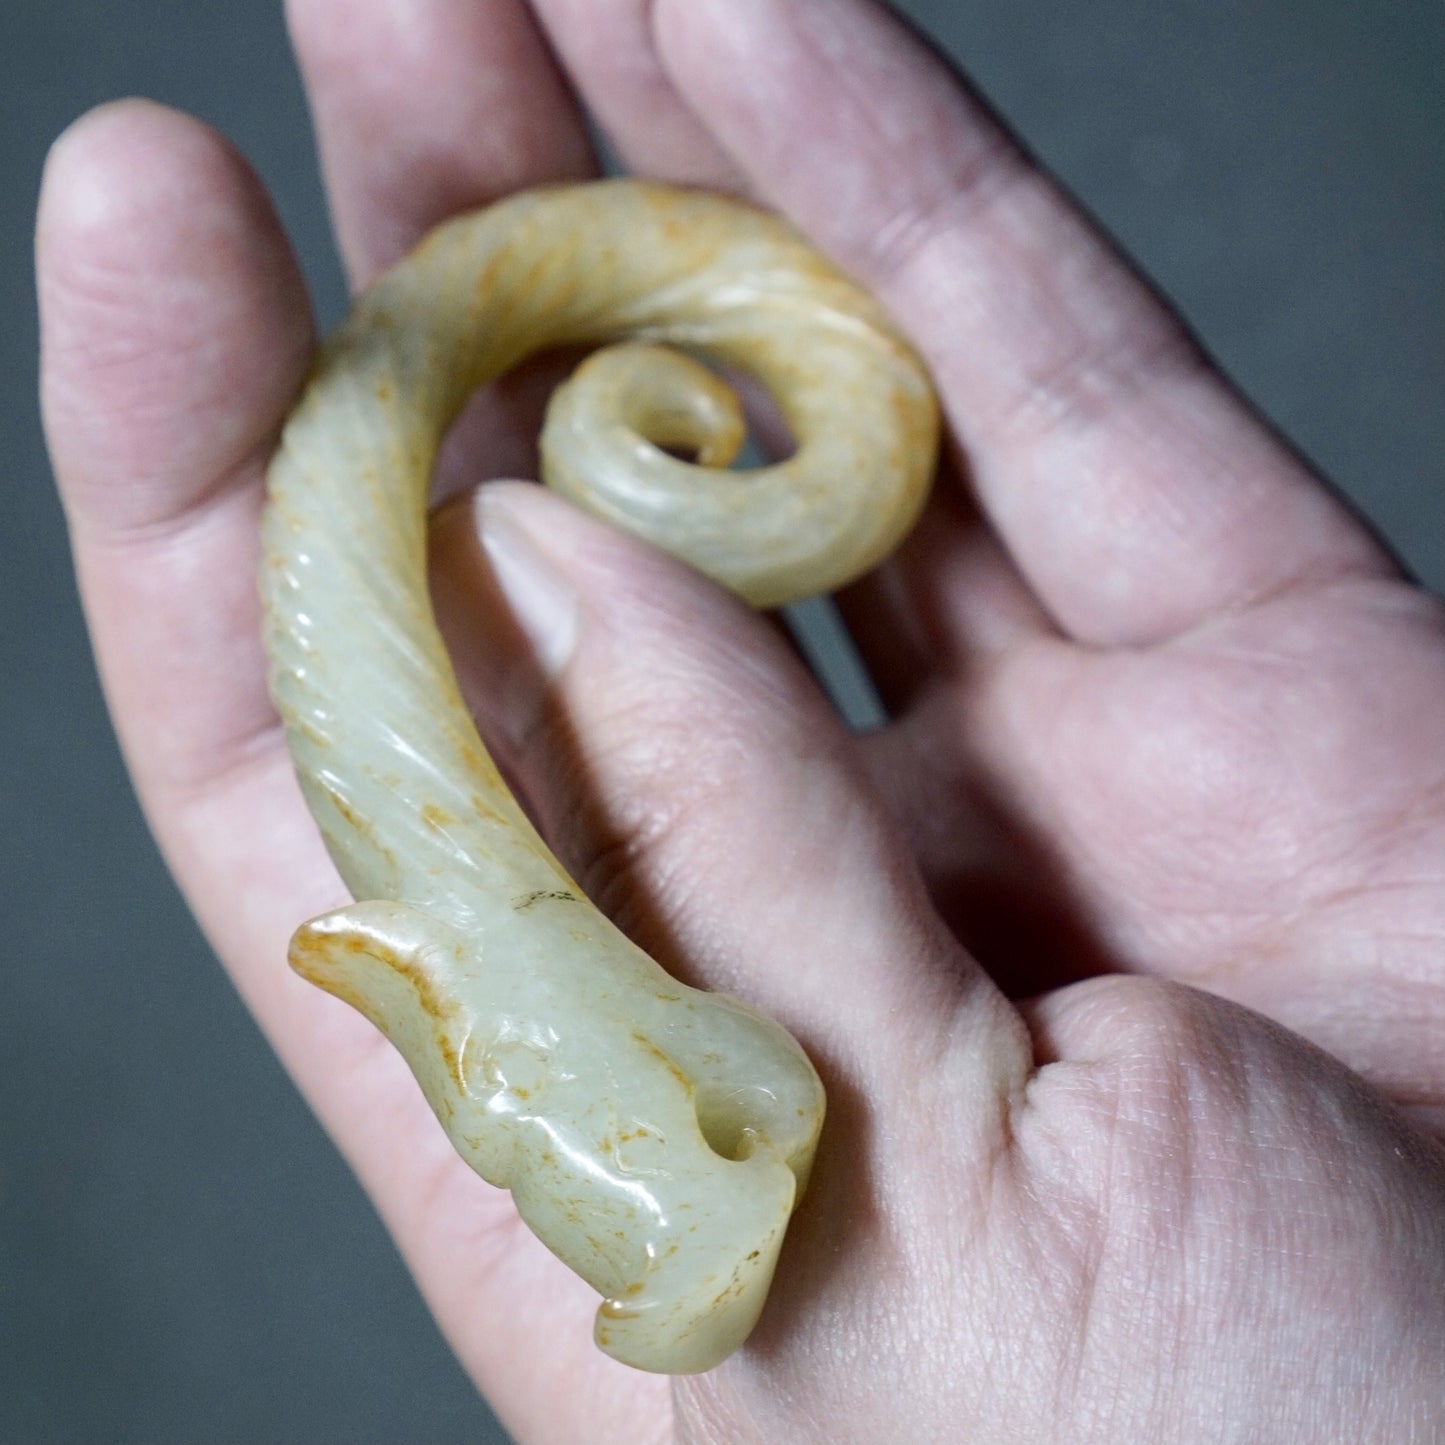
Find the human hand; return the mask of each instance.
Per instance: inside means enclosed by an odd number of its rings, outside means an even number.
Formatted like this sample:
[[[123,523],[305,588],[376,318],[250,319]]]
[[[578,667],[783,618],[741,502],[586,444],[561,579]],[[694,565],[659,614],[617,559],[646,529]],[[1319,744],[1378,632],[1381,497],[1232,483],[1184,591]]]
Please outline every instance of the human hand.
[[[502,486],[438,526],[439,596],[486,729],[588,891],[688,980],[731,988],[774,1012],[804,1040],[830,1085],[831,1120],[763,1322],[748,1349],[712,1376],[672,1383],[627,1372],[592,1352],[587,1322],[595,1302],[517,1226],[509,1203],[454,1159],[404,1069],[366,1025],[280,967],[289,930],[344,898],[299,801],[264,689],[254,588],[261,467],[312,344],[299,279],[263,200],[233,154],[191,121],[134,104],[91,116],[54,156],[40,227],[47,420],[107,688],[143,800],[178,878],[260,1020],[376,1199],[459,1353],[520,1439],[731,1440],[1318,1438],[1422,1437],[1442,1387],[1442,1054],[1440,762],[1432,715],[1445,665],[1439,611],[1199,362],[1149,296],[898,28],[857,5],[693,3],[653,6],[539,4],[574,81],[635,170],[746,190],[785,212],[882,297],[933,366],[959,442],[926,523],[897,560],[843,603],[897,720],[866,740],[846,739],[768,630],[679,568],[533,492]],[[586,139],[519,6],[413,8],[406,22],[317,0],[293,7],[345,256],[361,281],[443,215],[521,184],[587,172]],[[479,408],[451,458],[457,474],[526,468],[526,384]],[[1071,982],[1015,1011],[1003,998]]]

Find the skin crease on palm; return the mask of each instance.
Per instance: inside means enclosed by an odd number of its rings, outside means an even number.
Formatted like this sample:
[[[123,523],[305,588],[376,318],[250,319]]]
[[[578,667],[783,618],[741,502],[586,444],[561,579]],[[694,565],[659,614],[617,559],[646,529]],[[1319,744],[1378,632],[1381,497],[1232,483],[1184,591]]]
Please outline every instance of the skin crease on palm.
[[[301,801],[266,693],[255,584],[263,469],[314,344],[300,275],[258,184],[232,149],[197,122],[139,101],[103,108],[66,133],[47,168],[38,235],[44,412],[101,670],[141,799],[181,886],[278,1051],[373,1197],[458,1354],[519,1441],[1427,1441],[1445,1431],[1445,996],[1441,610],[1201,361],[1168,314],[937,60],[883,12],[858,0],[544,0],[535,4],[297,0],[290,8],[343,254],[359,285],[450,213],[593,167],[575,95],[638,174],[740,191],[781,212],[882,301],[931,367],[954,440],[930,510],[898,556],[839,600],[895,719],[866,739],[848,737],[769,625],[679,565],[532,489],[502,483],[443,509],[433,527],[437,603],[481,727],[553,844],[593,898],[684,980],[745,995],[803,1041],[829,1088],[829,1121],[763,1317],[749,1345],[711,1374],[671,1382],[617,1366],[589,1342],[594,1298],[519,1227],[510,1204],[453,1156],[401,1061],[366,1023],[283,967],[295,923],[347,901]],[[482,398],[456,430],[443,484],[529,470],[536,376]]]

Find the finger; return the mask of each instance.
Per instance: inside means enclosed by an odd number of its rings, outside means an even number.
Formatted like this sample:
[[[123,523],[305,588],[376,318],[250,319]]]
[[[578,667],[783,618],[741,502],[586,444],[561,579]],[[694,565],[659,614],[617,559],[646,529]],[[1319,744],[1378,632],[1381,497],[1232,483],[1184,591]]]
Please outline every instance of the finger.
[[[541,490],[502,484],[444,512],[436,524],[437,604],[473,703],[552,842],[589,894],[643,946],[687,980],[741,995],[773,1013],[836,1067],[887,1092],[939,1044],[929,1026],[902,1040],[878,1018],[922,1016],[949,1032],[964,1017],[980,1030],[979,1075],[991,1081],[1019,1040],[1003,1020],[1009,1011],[929,910],[906,847],[861,772],[846,734],[786,647],[760,619],[677,562],[603,526]]]
[[[859,772],[846,737],[797,663],[766,623],[677,562],[603,526],[545,491],[501,483],[447,509],[434,522],[434,595],[465,689],[547,833],[589,894],[678,977],[741,995],[782,1021],[806,1047],[828,1088],[828,1116],[808,1193],[795,1216],[755,1343],[716,1378],[774,1390],[778,1368],[835,1354],[839,1328],[865,1318],[878,1289],[877,1260],[896,1260],[904,1221],[917,1216],[916,1155],[942,1138],[971,1171],[1005,1154],[1008,1104],[1022,1095],[1031,1053],[1020,1020],[957,947],[928,907],[905,846]]]
[[[288,22],[308,93],[336,235],[351,279],[358,287],[406,252],[430,226],[459,211],[478,206],[520,187],[590,175],[595,165],[581,119],[525,5],[518,0],[490,0],[484,4],[458,4],[451,0],[418,0],[403,6],[378,0],[288,0]]]
[[[294,1066],[315,1057],[304,1030],[318,1015],[280,966],[288,932],[305,910],[338,901],[339,883],[295,803],[295,786],[266,690],[256,584],[263,463],[310,356],[311,330],[300,277],[270,206],[250,170],[222,138],[192,119],[147,102],[129,101],[101,108],[75,124],[53,147],[44,173],[37,236],[43,414],[99,666],[142,804],[194,908],[264,1025],[279,1034]]]
[[[325,907],[340,889],[312,830],[296,826],[295,787],[266,690],[256,583],[263,464],[310,356],[311,326],[300,276],[260,185],[233,148],[202,124],[147,101],[105,106],[80,120],[55,144],[46,164],[37,227],[42,406],[99,669],[142,804],[189,900],[263,1024],[284,1034],[292,1021],[317,1022],[305,1001],[293,1016],[281,967],[287,933],[310,903]],[[303,1056],[300,1031],[290,1039],[292,1063]]]
[[[313,334],[304,286],[266,198],[244,162],[214,132],[157,105],[132,100],[103,108],[81,120],[56,143],[48,162],[38,214],[37,265],[42,329],[41,398],[51,453],[69,519],[100,662],[124,743],[142,786],[178,791],[226,772],[272,732],[275,719],[265,692],[251,546],[244,539],[257,520],[263,464],[309,359]]]
[[[532,0],[553,47],[589,110],[603,129],[614,150],[632,172],[667,181],[725,191],[745,190],[745,174],[692,112],[662,64],[652,35],[650,0]]]
[[[562,1438],[642,1439],[665,1402],[656,1398],[647,1417],[631,1415],[647,1391],[589,1344],[593,1299],[581,1298],[562,1267],[518,1229],[509,1196],[480,1182],[451,1150],[401,1060],[358,1015],[298,980],[285,966],[287,937],[300,921],[345,902],[345,894],[302,802],[266,691],[256,585],[263,464],[312,350],[310,323],[298,270],[257,180],[227,143],[198,122],[146,102],[125,102],[88,115],[55,144],[45,172],[37,239],[44,414],[100,669],[144,808],[191,905],[272,1043],[377,1203],[446,1331],[504,1416],[544,1437],[537,1400],[549,1402]],[[567,1367],[572,1388],[563,1402],[541,1389],[540,1371]]]
[[[652,10],[658,56],[690,107],[745,172],[755,193],[782,210],[888,304],[932,366],[984,510],[1027,580],[1064,631],[1095,644],[1141,643],[1173,635],[1211,614],[1316,578],[1393,568],[1355,518],[1256,420],[1203,361],[1182,328],[1082,215],[1027,158],[948,69],[896,20],[865,0],[659,0]]]

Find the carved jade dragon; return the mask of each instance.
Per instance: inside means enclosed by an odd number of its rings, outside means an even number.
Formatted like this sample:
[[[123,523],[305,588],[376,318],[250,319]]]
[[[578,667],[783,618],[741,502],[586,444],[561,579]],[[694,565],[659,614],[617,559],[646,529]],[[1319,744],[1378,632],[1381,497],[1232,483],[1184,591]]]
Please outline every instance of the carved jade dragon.
[[[433,621],[426,572],[427,499],[438,443],[472,392],[543,348],[602,345],[554,395],[542,441],[544,479],[584,506],[676,553],[762,607],[833,588],[875,566],[917,517],[934,467],[938,414],[923,368],[874,302],[771,215],[716,196],[632,180],[531,190],[443,225],[367,292],[321,352],[270,471],[263,585],[273,689],[304,794],[356,904],[301,926],[289,955],[296,971],[359,1009],[401,1049],[458,1152],[489,1182],[507,1188],[534,1233],[604,1296],[594,1324],[598,1346],[629,1365],[667,1373],[707,1370],[739,1346],[760,1314],[789,1216],[807,1178],[824,1112],[822,1086],[789,1033],[741,1001],[679,984],[593,908],[526,819],[479,740]],[[797,443],[792,457],[751,471],[727,470],[747,431],[738,401],[697,356],[755,377],[772,394]],[[663,448],[694,447],[701,466],[678,460]]]

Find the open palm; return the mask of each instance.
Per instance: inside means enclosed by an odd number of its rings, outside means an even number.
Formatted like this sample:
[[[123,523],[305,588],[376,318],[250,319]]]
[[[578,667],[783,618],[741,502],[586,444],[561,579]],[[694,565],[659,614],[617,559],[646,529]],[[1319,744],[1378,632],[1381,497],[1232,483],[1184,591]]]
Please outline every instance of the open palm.
[[[1424,1438],[1445,1388],[1445,1009],[1441,611],[1209,369],[1154,299],[917,40],[863,0],[543,0],[470,6],[298,0],[291,7],[344,258],[361,284],[443,216],[524,185],[589,174],[594,164],[570,82],[635,171],[742,191],[783,212],[883,299],[933,368],[955,439],[934,503],[901,554],[841,601],[896,719],[865,739],[846,737],[773,631],[704,581],[531,488],[496,483],[443,510],[435,526],[437,606],[480,721],[559,850],[599,902],[680,975],[753,998],[804,1040],[829,1085],[830,1122],[762,1324],[742,1353],[709,1376],[673,1382],[629,1372],[593,1352],[586,1323],[596,1301],[519,1227],[509,1202],[455,1159],[400,1061],[361,1019],[286,973],[284,943],[297,922],[345,901],[296,788],[266,691],[254,586],[263,467],[314,343],[301,281],[265,199],[238,156],[196,121],[138,102],[102,109],[67,133],[49,163],[39,229],[45,416],[105,684],[140,794],[178,880],[277,1049],[371,1192],[457,1351],[522,1441],[738,1441]],[[538,377],[482,398],[447,458],[452,479],[526,471]]]

